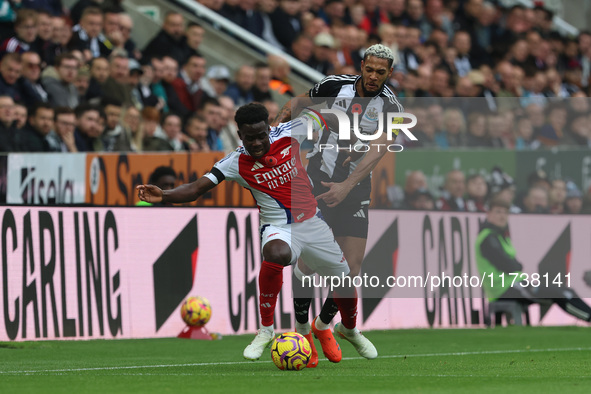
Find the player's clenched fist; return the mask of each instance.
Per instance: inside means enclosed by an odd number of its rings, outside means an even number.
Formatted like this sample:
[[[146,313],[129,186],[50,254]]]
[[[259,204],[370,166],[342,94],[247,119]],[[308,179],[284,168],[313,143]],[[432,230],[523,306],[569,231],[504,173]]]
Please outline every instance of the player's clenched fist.
[[[135,188],[138,190],[138,196],[140,200],[151,203],[159,203],[162,201],[163,191],[159,187],[152,185],[139,185]]]

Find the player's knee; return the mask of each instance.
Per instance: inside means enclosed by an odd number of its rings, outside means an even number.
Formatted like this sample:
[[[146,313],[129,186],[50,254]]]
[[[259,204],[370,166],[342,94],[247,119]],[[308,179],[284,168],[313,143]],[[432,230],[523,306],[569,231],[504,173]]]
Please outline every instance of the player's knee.
[[[290,265],[292,259],[292,255],[291,250],[289,246],[286,242],[279,240],[273,240],[265,245],[263,249],[263,256],[265,260],[271,262],[285,266]]]

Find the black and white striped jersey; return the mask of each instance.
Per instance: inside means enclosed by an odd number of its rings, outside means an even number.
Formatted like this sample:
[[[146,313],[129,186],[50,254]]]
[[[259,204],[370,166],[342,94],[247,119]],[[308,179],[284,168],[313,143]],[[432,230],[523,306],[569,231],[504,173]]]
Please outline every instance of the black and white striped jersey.
[[[333,75],[325,78],[316,84],[308,93],[314,104],[324,103],[325,108],[345,111],[350,120],[351,127],[353,127],[354,114],[358,114],[359,131],[364,134],[374,134],[378,128],[379,117],[383,116],[384,129],[386,124],[385,114],[395,112],[404,112],[403,108],[393,92],[388,86],[384,86],[381,92],[374,97],[360,97],[355,86],[361,76],[355,75]],[[321,149],[321,145],[348,147],[353,143],[349,141],[339,141],[338,130],[324,130],[315,144],[313,150],[306,156],[310,159],[307,171],[315,186],[321,181],[330,182],[342,182],[353,172],[362,157],[346,166],[341,165],[348,156],[347,150],[327,149]],[[355,199],[368,200],[371,190],[371,180],[369,175],[353,189],[347,198]]]

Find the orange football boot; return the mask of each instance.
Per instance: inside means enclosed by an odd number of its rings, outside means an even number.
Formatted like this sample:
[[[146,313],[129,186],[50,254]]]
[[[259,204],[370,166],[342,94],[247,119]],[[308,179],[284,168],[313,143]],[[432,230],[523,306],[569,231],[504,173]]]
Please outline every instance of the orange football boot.
[[[303,335],[308,341],[311,347],[312,354],[311,355],[310,359],[306,367],[309,368],[313,368],[317,367],[318,363],[318,354],[314,343],[314,339],[311,330],[308,334],[304,335]]]
[[[318,316],[312,323],[311,327],[315,337],[319,340],[324,354],[327,359],[332,362],[336,363],[340,362],[342,358],[342,354],[340,346],[334,337],[330,329],[322,330],[318,330],[315,323]]]

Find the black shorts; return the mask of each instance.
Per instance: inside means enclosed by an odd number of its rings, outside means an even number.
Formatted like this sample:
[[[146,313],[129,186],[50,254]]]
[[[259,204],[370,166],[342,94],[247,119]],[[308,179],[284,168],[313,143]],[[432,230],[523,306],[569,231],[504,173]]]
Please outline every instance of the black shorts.
[[[335,237],[342,236],[349,236],[367,239],[368,233],[368,213],[369,201],[353,202],[345,200],[340,204],[335,207],[329,208],[323,200],[318,200],[318,205],[326,222],[332,230]]]

